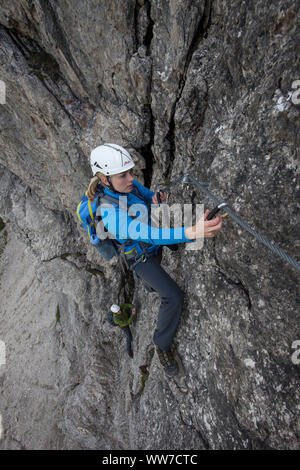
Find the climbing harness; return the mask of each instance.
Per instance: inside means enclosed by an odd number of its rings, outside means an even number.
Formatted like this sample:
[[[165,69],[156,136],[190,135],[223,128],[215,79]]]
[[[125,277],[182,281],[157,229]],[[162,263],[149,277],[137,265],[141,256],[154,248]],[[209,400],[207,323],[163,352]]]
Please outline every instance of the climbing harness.
[[[208,183],[204,182],[200,182],[188,174],[184,174],[184,175],[171,182],[170,184],[160,190],[165,192],[169,192],[169,188],[175,184],[181,183],[184,184],[192,184],[196,186],[216,204],[216,206],[210,214],[207,220],[209,220],[220,210],[225,210],[226,214],[235,220],[240,226],[246,230],[276,254],[293,266],[296,270],[300,271],[300,263],[288,255],[284,252],[278,247],[263,236],[258,233],[239,217],[228,207],[228,204],[220,201],[207,189]]]

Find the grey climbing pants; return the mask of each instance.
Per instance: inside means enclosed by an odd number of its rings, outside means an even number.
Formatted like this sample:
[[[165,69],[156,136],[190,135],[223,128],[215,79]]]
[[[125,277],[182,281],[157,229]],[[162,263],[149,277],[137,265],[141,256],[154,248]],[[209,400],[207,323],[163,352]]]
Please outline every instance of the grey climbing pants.
[[[167,351],[170,347],[179,322],[183,304],[184,296],[183,292],[176,283],[166,272],[160,265],[161,255],[150,257],[145,263],[141,262],[136,265],[135,270],[137,277],[142,279],[147,286],[150,287],[160,294],[161,298],[161,302],[158,314],[157,326],[153,338],[154,343],[162,350]]]

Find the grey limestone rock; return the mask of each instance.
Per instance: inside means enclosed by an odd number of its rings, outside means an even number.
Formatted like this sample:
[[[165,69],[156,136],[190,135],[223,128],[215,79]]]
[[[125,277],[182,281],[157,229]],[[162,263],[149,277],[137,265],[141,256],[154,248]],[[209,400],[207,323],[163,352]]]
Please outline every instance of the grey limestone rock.
[[[0,3],[0,78],[6,85],[5,103],[0,104],[0,280],[1,284],[0,339],[6,348],[5,364],[0,364],[0,449],[297,449],[299,433],[299,366],[294,345],[299,339],[299,273],[227,217],[217,237],[205,240],[202,250],[188,252],[183,245],[175,254],[165,248],[162,264],[185,292],[185,304],[174,342],[186,371],[185,386],[164,376],[152,340],[160,299],[129,274],[124,277],[116,260],[107,263],[88,241],[77,220],[76,207],[90,180],[89,157],[91,149],[107,140],[127,147],[137,163],[137,179],[154,189],[187,172],[200,181],[208,181],[210,190],[260,233],[299,261],[299,112],[300,64],[299,60],[300,22],[299,1],[188,0],[66,1],[26,0]],[[106,322],[106,311],[112,303],[125,301],[134,302],[138,312],[132,328],[134,360],[127,358],[124,334]],[[212,209],[212,202],[193,186],[177,185],[172,188],[169,203],[201,203]]]

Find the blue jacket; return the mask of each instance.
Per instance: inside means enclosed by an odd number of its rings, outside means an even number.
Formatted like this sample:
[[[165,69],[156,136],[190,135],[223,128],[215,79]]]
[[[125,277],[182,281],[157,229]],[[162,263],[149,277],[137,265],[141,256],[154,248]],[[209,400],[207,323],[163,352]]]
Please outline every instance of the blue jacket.
[[[125,253],[128,253],[135,248],[139,255],[145,248],[139,242],[150,244],[147,251],[149,254],[159,250],[160,245],[167,245],[193,241],[185,237],[184,231],[184,227],[167,229],[151,226],[151,214],[149,209],[152,203],[153,192],[145,187],[137,181],[133,179],[133,190],[129,193],[124,194],[111,192],[108,188],[104,188],[104,193],[117,200],[122,196],[127,196],[126,202],[128,207],[136,214],[136,218],[120,207],[123,203],[117,204],[114,208],[111,202],[106,208],[105,204],[101,204],[101,213],[103,224],[108,231],[113,234],[118,242],[122,244],[132,239],[132,244],[126,243]],[[77,213],[93,244],[97,244],[101,241],[98,237],[94,226],[89,225],[96,214],[97,208],[97,197],[94,202],[87,201],[90,204],[85,204],[85,209],[86,214],[80,213],[80,203],[77,209]],[[139,204],[138,211],[136,212],[137,207],[133,206]],[[83,222],[87,219],[87,223]]]

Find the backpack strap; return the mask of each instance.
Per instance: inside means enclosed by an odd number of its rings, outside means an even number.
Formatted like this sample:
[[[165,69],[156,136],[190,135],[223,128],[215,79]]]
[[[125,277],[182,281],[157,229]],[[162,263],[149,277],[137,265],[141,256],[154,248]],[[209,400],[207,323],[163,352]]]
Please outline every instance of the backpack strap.
[[[77,207],[76,214],[77,212],[77,216],[81,223],[81,224],[86,230],[90,238],[91,236],[91,225],[88,221],[86,217],[83,217],[82,219],[82,214],[80,214],[81,210],[83,204],[87,204],[85,203],[88,202],[88,209],[91,220],[95,219],[94,218],[92,210],[91,203],[88,199],[87,196],[87,191],[86,191]]]
[[[94,217],[91,205],[91,202],[88,198],[88,207],[91,219],[93,222]]]
[[[122,269],[132,269],[136,266],[136,264],[142,261],[145,262],[148,258],[147,254],[149,246],[148,243],[141,242],[137,242],[141,250],[143,251],[139,254],[136,246],[131,245],[136,242],[129,239],[122,243],[118,242],[117,240],[113,239],[114,244],[119,254],[119,258]],[[93,219],[93,223],[95,224],[99,222],[102,223],[103,230],[107,232],[107,230],[104,225],[102,219],[100,205],[101,207],[101,202],[107,202],[112,205],[116,207],[120,207],[121,209],[126,210],[131,217],[135,219],[136,215],[131,209],[130,206],[124,205],[120,200],[109,195],[104,193],[104,191],[101,187],[100,192],[96,193],[97,201],[97,211],[96,215]],[[134,195],[138,196],[147,206],[149,211],[150,204],[136,191],[134,191]],[[130,247],[128,248],[126,252],[126,247]]]

